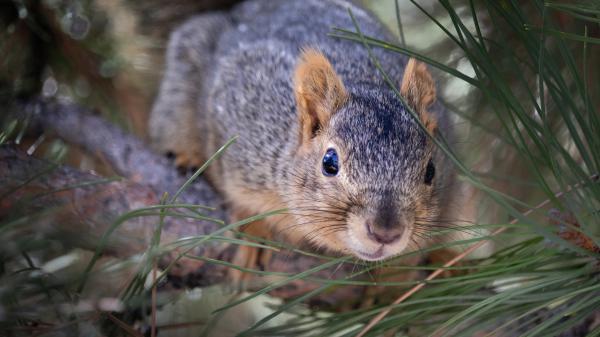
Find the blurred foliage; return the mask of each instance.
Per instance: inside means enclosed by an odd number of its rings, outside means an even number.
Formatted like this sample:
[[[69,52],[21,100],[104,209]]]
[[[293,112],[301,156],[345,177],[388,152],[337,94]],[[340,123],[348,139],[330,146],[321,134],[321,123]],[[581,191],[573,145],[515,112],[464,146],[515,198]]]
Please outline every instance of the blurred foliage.
[[[8,102],[17,97],[28,97],[35,95],[73,100],[88,106],[96,106],[104,116],[142,136],[145,132],[147,115],[162,72],[162,61],[169,32],[178,24],[195,12],[230,7],[236,0],[170,1],[168,6],[160,1],[93,0],[8,0],[0,3],[0,50],[7,51],[7,56],[0,61],[0,100]]]
[[[107,103],[110,92],[110,82],[119,68],[114,59],[116,55],[111,38],[107,31],[109,22],[104,12],[92,10],[93,1],[74,2],[70,1],[6,1],[1,4],[3,14],[0,29],[1,37],[0,44],[8,57],[2,59],[0,75],[2,79],[2,99],[8,99],[15,96],[21,97],[42,94],[48,97],[60,94],[81,100],[89,99],[94,103]]]

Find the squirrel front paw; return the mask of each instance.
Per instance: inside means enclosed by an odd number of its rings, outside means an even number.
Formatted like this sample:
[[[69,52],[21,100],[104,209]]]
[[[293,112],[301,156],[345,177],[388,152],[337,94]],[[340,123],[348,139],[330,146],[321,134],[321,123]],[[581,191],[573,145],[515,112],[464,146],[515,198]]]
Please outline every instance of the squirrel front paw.
[[[241,268],[239,269],[231,268],[228,273],[228,281],[239,290],[244,290],[252,287],[252,280],[255,275],[252,271],[265,271],[270,266],[272,255],[272,250],[241,244],[238,248],[231,262]],[[264,220],[258,220],[244,226],[240,229],[248,235],[260,238],[271,239],[271,235],[268,223]],[[239,220],[247,218],[252,214],[238,210],[232,212],[231,216],[233,220]]]
[[[257,264],[259,256],[258,248],[246,246],[241,245],[237,250],[232,261],[233,264],[245,270],[253,270],[258,269]],[[228,272],[228,280],[232,286],[236,287],[239,290],[245,290],[252,276],[252,274],[239,269],[231,268]]]

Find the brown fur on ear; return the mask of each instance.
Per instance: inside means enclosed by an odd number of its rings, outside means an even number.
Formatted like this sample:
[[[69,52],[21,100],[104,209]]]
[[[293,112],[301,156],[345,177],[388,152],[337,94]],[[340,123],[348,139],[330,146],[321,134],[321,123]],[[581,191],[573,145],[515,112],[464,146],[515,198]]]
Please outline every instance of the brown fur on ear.
[[[431,134],[437,128],[437,120],[426,110],[435,102],[436,93],[435,84],[425,64],[414,59],[410,58],[406,66],[401,85],[401,93],[408,103],[415,111],[419,116],[422,123]]]
[[[295,71],[294,82],[294,89],[299,116],[300,126],[300,138],[303,145],[315,136],[317,132],[327,124],[330,118],[345,102],[348,96],[341,80],[338,76],[330,63],[322,53],[314,49],[303,49],[301,56]]]

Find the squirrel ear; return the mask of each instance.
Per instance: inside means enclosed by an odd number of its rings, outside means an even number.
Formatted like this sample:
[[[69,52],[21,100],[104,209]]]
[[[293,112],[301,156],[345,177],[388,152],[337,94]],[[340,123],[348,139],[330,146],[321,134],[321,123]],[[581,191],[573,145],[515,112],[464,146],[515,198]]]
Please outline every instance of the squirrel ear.
[[[313,138],[319,130],[323,128],[328,122],[331,116],[343,105],[347,98],[347,94],[343,84],[330,63],[322,53],[314,49],[304,49],[295,70],[294,85],[294,89],[299,116],[300,126],[300,135],[302,143]]]
[[[422,123],[430,133],[433,133],[437,125],[435,118],[426,110],[435,102],[436,93],[435,84],[425,64],[417,61],[413,58],[410,58],[406,66],[401,85],[401,93],[408,103],[415,111],[419,116]]]

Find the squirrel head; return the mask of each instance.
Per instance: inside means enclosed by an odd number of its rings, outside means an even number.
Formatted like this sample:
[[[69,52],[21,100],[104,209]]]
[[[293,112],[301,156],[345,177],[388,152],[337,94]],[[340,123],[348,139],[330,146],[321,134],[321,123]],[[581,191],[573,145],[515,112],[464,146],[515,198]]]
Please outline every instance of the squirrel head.
[[[436,119],[427,110],[435,99],[435,85],[424,64],[411,59],[407,64],[401,85],[401,93],[405,100],[418,115],[423,129],[392,91],[384,87],[371,87],[359,84],[346,87],[325,56],[316,50],[304,50],[295,71],[294,86],[299,122],[298,143],[291,169],[288,173],[286,202],[297,223],[293,228],[304,238],[319,247],[342,253],[351,254],[365,260],[381,260],[401,253],[411,244],[419,244],[417,238],[423,236],[424,226],[434,220],[439,212],[436,191],[440,188],[436,170],[437,156],[435,146],[424,130],[431,134],[436,133]]]

